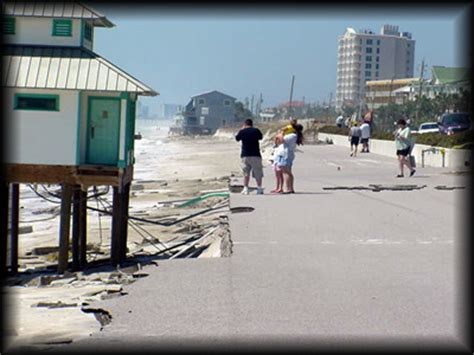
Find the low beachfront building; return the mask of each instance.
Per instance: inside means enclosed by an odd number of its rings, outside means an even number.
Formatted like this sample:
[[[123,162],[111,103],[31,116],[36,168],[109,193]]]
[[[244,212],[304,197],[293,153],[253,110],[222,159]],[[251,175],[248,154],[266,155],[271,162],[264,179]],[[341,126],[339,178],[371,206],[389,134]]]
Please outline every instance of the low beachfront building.
[[[471,85],[471,68],[436,66],[432,66],[432,75],[431,79],[424,89],[423,94],[429,97],[435,97],[440,94],[458,94],[465,90],[470,91]]]
[[[77,186],[82,194],[87,193],[87,186],[112,185],[119,195],[128,194],[133,175],[135,114],[138,95],[154,96],[158,93],[93,51],[95,27],[111,28],[115,25],[104,16],[80,2],[32,2],[8,1],[1,4],[4,16],[3,31],[4,39],[2,84],[4,91],[4,109],[7,129],[4,160],[5,176],[8,183],[16,190],[19,183],[61,184],[68,195]],[[112,254],[123,259],[124,248],[120,246],[118,253],[115,243]]]
[[[308,105],[303,101],[292,101],[290,102],[285,102],[280,104],[279,107],[280,112],[283,117],[290,116],[297,118],[303,117],[306,113],[308,108]]]
[[[365,91],[365,103],[369,109],[375,110],[390,103],[402,104],[411,98],[420,83],[420,78],[403,78],[405,79],[375,80],[367,81]]]
[[[265,111],[261,112],[258,114],[258,118],[259,122],[270,122],[277,121],[281,119],[281,115],[276,111],[272,111]]]
[[[365,91],[365,102],[369,108],[376,109],[390,103],[402,104],[408,101],[415,101],[419,95],[432,99],[441,94],[459,94],[464,90],[470,90],[470,68],[462,68],[438,66],[433,66],[431,70],[431,79],[409,78],[402,79],[382,80],[367,81]]]

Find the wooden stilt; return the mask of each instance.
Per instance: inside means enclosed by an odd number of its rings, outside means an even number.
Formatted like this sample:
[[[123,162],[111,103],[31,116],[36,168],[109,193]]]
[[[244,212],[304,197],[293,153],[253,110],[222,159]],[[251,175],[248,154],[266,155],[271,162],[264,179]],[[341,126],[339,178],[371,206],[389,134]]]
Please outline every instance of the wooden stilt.
[[[79,207],[80,199],[80,185],[75,185],[73,189],[73,211],[72,234],[72,270],[76,271],[80,269],[80,205]]]
[[[11,218],[10,253],[10,271],[13,275],[17,274],[18,270],[18,247],[19,225],[19,184],[13,183],[11,186]]]
[[[79,193],[79,253],[79,266],[82,271],[87,265],[87,191],[80,190]]]
[[[119,190],[119,187],[113,186],[113,202],[112,219],[111,242],[111,260],[113,265],[119,265],[120,261],[120,251],[122,243],[122,235],[121,231],[122,227],[121,225],[122,207],[122,195]]]
[[[60,230],[59,250],[58,265],[58,273],[63,273],[67,270],[68,264],[69,239],[70,235],[70,225],[71,209],[72,189],[72,185],[66,183],[62,185],[61,200]]]
[[[128,229],[128,217],[129,205],[130,183],[127,183],[122,190],[122,202],[121,231],[121,235],[122,233],[121,240],[122,242],[120,252],[120,260],[121,262],[126,260],[127,247]]]
[[[6,182],[2,182],[1,187],[2,191],[1,208],[0,207],[1,213],[1,233],[0,240],[1,238],[0,251],[0,266],[2,270],[2,275],[6,275],[7,271],[7,249],[8,245],[7,241],[8,231],[9,202],[9,184]]]

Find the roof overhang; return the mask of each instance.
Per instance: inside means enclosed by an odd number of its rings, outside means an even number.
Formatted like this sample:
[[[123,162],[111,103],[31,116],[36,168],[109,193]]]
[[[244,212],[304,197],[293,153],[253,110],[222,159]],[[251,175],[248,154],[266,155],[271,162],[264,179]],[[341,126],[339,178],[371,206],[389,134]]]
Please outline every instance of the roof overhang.
[[[8,16],[23,17],[50,18],[79,19],[90,20],[94,26],[101,27],[114,27],[115,25],[103,15],[79,1],[15,1],[10,0],[2,3],[2,10],[4,15]]]
[[[74,90],[116,92],[127,92],[145,96],[155,96],[159,93],[97,54],[84,48],[70,47],[31,46],[8,45],[3,48],[3,64],[2,87],[41,89]]]

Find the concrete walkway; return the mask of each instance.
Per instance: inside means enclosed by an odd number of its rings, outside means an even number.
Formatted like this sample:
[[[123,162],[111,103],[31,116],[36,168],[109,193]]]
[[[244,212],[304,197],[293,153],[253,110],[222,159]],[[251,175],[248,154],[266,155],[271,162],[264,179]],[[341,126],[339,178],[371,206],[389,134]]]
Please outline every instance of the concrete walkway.
[[[99,302],[95,306],[108,310],[114,319],[101,332],[58,349],[67,351],[83,347],[95,351],[132,349],[137,352],[149,350],[186,350],[215,349],[235,351],[244,350],[311,350],[356,348],[413,347],[423,350],[447,346],[451,349],[465,350],[460,325],[466,306],[461,298],[462,247],[467,214],[464,202],[470,187],[465,177],[437,168],[420,168],[413,178],[397,179],[396,159],[368,153],[350,159],[348,148],[329,145],[303,146],[296,157],[294,169],[296,178],[294,195],[249,195],[231,194],[231,206],[250,206],[255,208],[254,212],[233,214],[230,218],[233,246],[232,256],[225,258],[180,259],[159,262],[159,267],[147,266],[148,277],[126,287],[127,296]],[[327,190],[323,188],[366,186],[370,184],[390,186],[397,184],[427,186],[410,191]],[[271,169],[265,169],[266,191],[272,190],[274,182]],[[466,186],[466,189],[444,190],[434,189],[437,185]]]

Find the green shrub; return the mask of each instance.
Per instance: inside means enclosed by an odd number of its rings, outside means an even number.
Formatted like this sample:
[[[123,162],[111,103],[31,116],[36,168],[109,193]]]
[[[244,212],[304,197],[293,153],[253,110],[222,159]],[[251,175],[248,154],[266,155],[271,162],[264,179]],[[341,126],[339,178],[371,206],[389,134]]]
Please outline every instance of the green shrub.
[[[474,141],[474,130],[468,130],[450,136],[438,133],[427,133],[418,135],[418,134],[413,135],[416,144],[421,144],[440,147],[450,148],[458,146],[462,146],[463,149],[470,149]],[[334,134],[338,134],[347,136],[349,132],[349,128],[341,128],[331,125],[329,125],[320,127],[318,131],[322,133]],[[375,130],[370,137],[373,139],[390,140],[394,140],[393,133]]]

